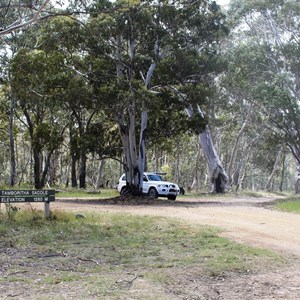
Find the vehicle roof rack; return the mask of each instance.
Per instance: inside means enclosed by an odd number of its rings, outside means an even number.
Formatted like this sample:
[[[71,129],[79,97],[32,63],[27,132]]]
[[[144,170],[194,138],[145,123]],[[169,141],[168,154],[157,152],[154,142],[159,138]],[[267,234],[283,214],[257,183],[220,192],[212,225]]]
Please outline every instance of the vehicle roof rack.
[[[167,175],[167,172],[153,172],[154,174],[163,175]]]

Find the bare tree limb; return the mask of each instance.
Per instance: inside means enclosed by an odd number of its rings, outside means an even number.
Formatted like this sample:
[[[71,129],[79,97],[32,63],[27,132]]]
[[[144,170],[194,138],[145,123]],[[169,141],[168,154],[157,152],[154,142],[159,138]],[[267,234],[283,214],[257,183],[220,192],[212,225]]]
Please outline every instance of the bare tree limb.
[[[10,25],[8,28],[1,31],[0,32],[0,36],[8,34],[14,31],[27,26],[30,26],[39,21],[39,18],[43,10],[50,1],[51,0],[45,0],[43,4],[39,7],[37,11],[31,19],[27,21],[15,25],[15,24]]]

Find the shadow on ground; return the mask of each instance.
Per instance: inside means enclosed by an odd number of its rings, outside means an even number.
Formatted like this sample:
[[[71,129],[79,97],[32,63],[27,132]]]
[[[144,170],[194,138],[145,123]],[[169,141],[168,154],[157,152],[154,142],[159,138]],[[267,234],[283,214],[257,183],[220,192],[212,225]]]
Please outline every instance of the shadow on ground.
[[[236,197],[232,198],[228,197],[229,198],[223,197],[225,198],[216,197],[212,198],[208,197],[203,198],[191,199],[186,198],[173,201],[165,199],[156,199],[150,198],[146,196],[140,197],[123,197],[121,196],[107,199],[87,198],[57,198],[56,201],[63,203],[91,205],[105,205],[128,206],[148,206],[164,207],[168,206],[173,207],[231,207],[235,206],[258,207],[262,207],[271,208],[278,199],[274,198],[253,198],[249,197],[243,198]]]

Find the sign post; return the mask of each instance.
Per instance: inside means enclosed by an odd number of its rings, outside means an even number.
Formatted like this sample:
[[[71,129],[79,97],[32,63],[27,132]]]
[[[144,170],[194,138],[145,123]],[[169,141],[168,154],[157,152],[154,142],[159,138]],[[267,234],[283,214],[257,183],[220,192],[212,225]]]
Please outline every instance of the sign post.
[[[43,202],[44,204],[44,208],[45,218],[49,218],[51,213],[50,208],[50,202],[56,201],[55,200],[55,190],[0,190],[0,203],[12,204],[13,203],[21,203],[36,202],[34,203]]]

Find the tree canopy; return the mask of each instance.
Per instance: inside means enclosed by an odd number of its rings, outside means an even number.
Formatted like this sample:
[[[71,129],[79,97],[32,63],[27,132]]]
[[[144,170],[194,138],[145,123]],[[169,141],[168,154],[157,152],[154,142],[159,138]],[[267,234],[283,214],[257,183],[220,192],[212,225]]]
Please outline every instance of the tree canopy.
[[[264,187],[269,191],[277,181],[277,186],[291,186],[291,156],[300,164],[299,137],[299,29],[299,5],[297,1],[233,1],[226,15],[214,1],[157,2],[153,1],[120,1],[112,2],[104,1],[71,1],[58,6],[48,1],[4,1],[1,5],[1,104],[8,113],[0,116],[3,127],[1,134],[10,133],[5,146],[11,154],[15,153],[14,144],[23,151],[23,160],[3,152],[0,156],[4,165],[17,160],[17,173],[12,171],[19,180],[32,174],[36,188],[42,188],[46,183],[65,182],[83,188],[90,184],[99,185],[94,178],[103,178],[104,159],[115,158],[116,164],[105,182],[116,181],[121,172],[126,171],[128,191],[138,195],[141,191],[143,172],[149,168],[155,171],[163,169],[171,170],[171,175],[183,185],[194,187],[214,185],[213,191],[235,188]],[[202,148],[202,153],[195,139],[196,135]]]

